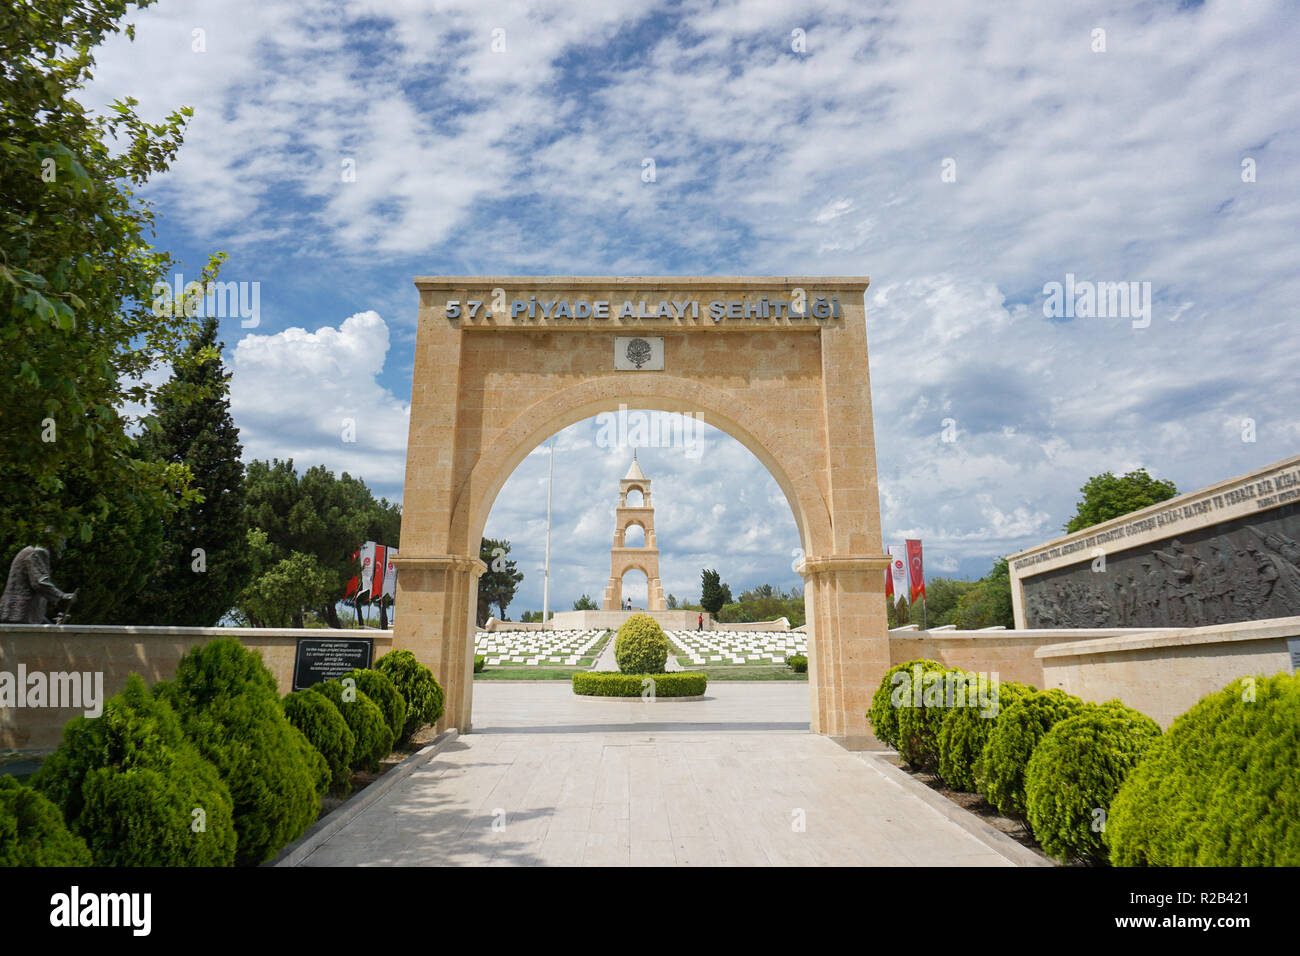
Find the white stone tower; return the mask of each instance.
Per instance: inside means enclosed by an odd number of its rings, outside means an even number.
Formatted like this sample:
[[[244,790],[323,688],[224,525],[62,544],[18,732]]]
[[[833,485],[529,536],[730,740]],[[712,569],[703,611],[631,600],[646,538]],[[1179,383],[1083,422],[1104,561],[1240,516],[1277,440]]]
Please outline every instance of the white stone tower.
[[[659,573],[659,557],[654,526],[654,511],[651,498],[651,483],[641,470],[634,450],[634,459],[626,475],[620,480],[619,495],[613,546],[611,550],[611,576],[603,599],[603,610],[618,610],[622,608],[622,579],[627,570],[641,570],[648,582],[647,610],[666,610],[666,605]],[[625,532],[632,524],[641,527],[645,536],[644,546],[637,548],[625,547]],[[639,506],[627,506],[627,494],[633,490],[639,491],[643,500]]]

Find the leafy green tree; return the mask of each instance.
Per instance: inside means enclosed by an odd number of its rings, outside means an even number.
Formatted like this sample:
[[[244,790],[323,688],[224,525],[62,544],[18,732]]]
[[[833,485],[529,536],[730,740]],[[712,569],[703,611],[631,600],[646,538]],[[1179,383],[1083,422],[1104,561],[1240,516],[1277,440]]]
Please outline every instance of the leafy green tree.
[[[150,247],[154,213],[134,192],[175,160],[191,110],[182,107],[154,125],[137,116],[134,99],[116,102],[103,115],[90,112],[77,100],[94,66],[93,50],[120,30],[133,39],[132,27],[119,25],[130,7],[147,7],[153,0],[50,0],[41,4],[5,4],[0,9],[0,167],[0,341],[6,372],[0,379],[0,553],[11,555],[24,545],[63,537],[89,543],[99,527],[113,522],[114,503],[132,496],[142,516],[163,513],[185,492],[185,466],[141,459],[121,409],[128,403],[146,404],[154,392],[145,374],[163,362],[182,363],[184,343],[194,330],[193,316],[153,308],[156,282],[166,285],[174,264],[169,256]]]
[[[1118,477],[1108,472],[1090,478],[1081,489],[1083,496],[1078,504],[1076,513],[1063,528],[1068,534],[1175,497],[1179,493],[1173,481],[1155,479],[1143,467]]]
[[[678,600],[675,595],[670,593],[667,597],[666,601],[668,609],[678,609]]]
[[[770,584],[763,584],[741,593],[738,599],[723,606],[715,616],[722,623],[735,623],[773,620],[784,616],[796,627],[804,623],[806,614],[801,589],[795,588],[789,593]]]
[[[255,528],[249,534],[250,561],[258,572],[240,594],[237,601],[237,616],[250,625],[262,627],[302,627],[306,610],[321,607],[331,593],[332,581],[328,572],[321,568],[314,555],[294,551],[285,559],[274,561],[264,533]]]
[[[700,602],[703,609],[716,617],[724,605],[733,603],[729,586],[721,582],[719,574],[716,570],[708,569],[703,569],[701,577],[702,581],[702,590]]]
[[[490,615],[490,608],[494,603],[498,608],[501,620],[507,620],[506,610],[524,576],[517,568],[516,562],[508,558],[511,547],[509,540],[481,539],[480,558],[487,566],[487,571],[479,578],[478,603],[478,624],[483,625]]]
[[[999,625],[1009,629],[1014,628],[1014,620],[1008,563],[1005,558],[999,558],[987,575],[963,593],[958,600],[952,623],[956,623],[961,630],[971,630]]]
[[[594,601],[588,594],[584,593],[581,597],[574,602],[573,607],[574,611],[591,610],[599,610],[599,606]]]
[[[72,621],[86,624],[141,624],[139,598],[161,554],[166,510],[153,495],[140,493],[128,484],[118,483],[98,489],[108,504],[108,512],[96,521],[92,537],[87,542],[75,537],[67,541],[64,550],[51,550],[55,581],[79,593],[76,602],[71,605]],[[92,469],[70,468],[65,474],[66,492],[77,500],[88,500],[96,494]],[[144,452],[137,447],[134,453],[139,460],[144,461]]]
[[[336,604],[344,598],[347,582],[358,572],[358,563],[353,556],[368,539],[399,548],[401,506],[376,498],[363,482],[344,472],[339,478],[322,466],[314,466],[298,476],[292,460],[276,460],[272,462],[254,461],[247,466],[245,485],[247,526],[265,531],[272,556],[281,561],[295,552],[312,555],[328,581],[321,604],[314,609],[332,627],[340,627]]]
[[[221,361],[216,318],[207,316],[187,349],[192,360],[182,365],[156,398],[155,411],[143,436],[143,445],[154,458],[188,465],[192,475],[191,486],[202,498],[181,506],[167,521],[161,556],[145,590],[139,611],[140,623],[191,626],[214,626],[233,608],[248,580],[250,569],[244,554],[244,474],[238,430],[229,411],[229,379]]]

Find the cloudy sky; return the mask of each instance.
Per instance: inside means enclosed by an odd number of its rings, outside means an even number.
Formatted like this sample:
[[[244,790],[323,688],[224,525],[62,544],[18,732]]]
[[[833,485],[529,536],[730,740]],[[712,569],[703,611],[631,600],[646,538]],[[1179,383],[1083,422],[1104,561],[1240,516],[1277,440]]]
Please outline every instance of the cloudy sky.
[[[180,256],[189,279],[215,249],[230,253],[223,279],[261,284],[257,327],[223,321],[235,413],[249,458],[284,457],[352,472],[389,497],[401,497],[416,312],[415,274],[866,274],[870,364],[886,540],[923,539],[929,574],[983,575],[995,557],[1058,535],[1089,475],[1144,466],[1187,491],[1300,451],[1296,332],[1299,292],[1300,8],[1285,2],[1040,3],[872,2],[429,2],[425,0],[165,0],[132,16],[138,39],[107,44],[85,101],[98,107],[130,94],[151,119],[187,104],[196,111],[174,169],[147,189],[160,214],[159,244]],[[765,469],[735,441],[709,430],[705,456],[648,448],[641,459],[654,483],[665,589],[695,597],[701,565],[716,565],[732,587],[798,583],[789,565],[798,541],[787,504]],[[553,607],[603,590],[617,484],[630,453],[597,446],[594,422],[570,427],[557,439]],[[510,538],[527,576],[514,611],[540,606],[547,457],[544,449],[528,457],[497,500],[488,534]],[[1142,308],[1099,315],[1050,315],[1050,283],[1135,282]],[[357,441],[342,441],[340,420],[358,419]]]

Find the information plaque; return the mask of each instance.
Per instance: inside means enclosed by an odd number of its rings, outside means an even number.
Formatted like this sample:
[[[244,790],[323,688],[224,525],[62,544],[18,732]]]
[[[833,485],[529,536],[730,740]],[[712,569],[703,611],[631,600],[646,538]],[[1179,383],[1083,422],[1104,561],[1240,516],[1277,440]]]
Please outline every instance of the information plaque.
[[[293,680],[293,690],[301,690],[316,684],[339,677],[354,669],[371,667],[373,652],[373,640],[369,638],[299,638],[297,642]]]

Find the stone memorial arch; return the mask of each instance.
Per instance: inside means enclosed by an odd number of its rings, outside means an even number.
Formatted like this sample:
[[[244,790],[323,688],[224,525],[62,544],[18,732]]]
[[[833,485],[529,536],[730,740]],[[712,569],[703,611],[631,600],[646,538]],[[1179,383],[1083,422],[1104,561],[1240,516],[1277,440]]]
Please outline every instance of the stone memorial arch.
[[[890,663],[883,584],[888,561],[882,547],[867,355],[863,277],[418,277],[419,313],[408,443],[394,641],[431,667],[447,694],[442,726],[471,729],[473,646],[480,542],[493,501],[517,465],[546,438],[573,423],[622,408],[687,413],[741,441],[767,467],[788,500],[800,534],[800,549],[788,558],[805,580],[812,729],[855,749],[875,745],[865,717],[872,693]]]

